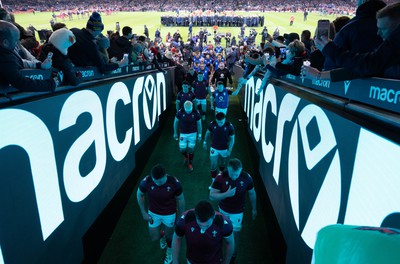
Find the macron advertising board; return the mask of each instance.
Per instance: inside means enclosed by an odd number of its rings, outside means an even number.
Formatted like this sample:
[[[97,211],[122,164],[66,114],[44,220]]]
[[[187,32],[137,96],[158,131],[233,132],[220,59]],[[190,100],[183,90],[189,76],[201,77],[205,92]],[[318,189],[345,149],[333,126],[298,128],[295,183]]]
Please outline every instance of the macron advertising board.
[[[252,77],[247,83],[243,96],[243,106],[248,119],[248,130],[260,157],[259,171],[273,207],[287,246],[286,263],[310,263],[317,232],[325,226],[338,223],[342,224],[381,227],[391,227],[400,223],[400,145],[366,129],[357,124],[286,91],[276,85],[270,84],[259,95],[255,95],[263,80]]]
[[[135,167],[135,152],[158,127],[160,116],[171,102],[171,72],[133,76],[101,83],[87,89],[74,91],[6,108],[0,109],[0,227],[0,263],[80,263],[83,259],[82,237],[123,184]]]

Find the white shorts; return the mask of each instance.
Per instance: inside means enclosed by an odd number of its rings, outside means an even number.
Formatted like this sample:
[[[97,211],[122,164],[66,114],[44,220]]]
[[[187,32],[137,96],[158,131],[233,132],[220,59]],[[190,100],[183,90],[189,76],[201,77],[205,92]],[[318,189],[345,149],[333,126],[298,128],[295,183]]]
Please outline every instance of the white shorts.
[[[227,149],[223,150],[218,150],[211,147],[210,148],[210,155],[211,157],[220,156],[224,158],[227,158],[229,156],[228,151]]]
[[[171,228],[174,227],[175,222],[176,218],[176,214],[175,213],[170,215],[162,215],[156,214],[150,211],[148,211],[148,213],[153,220],[153,224],[149,222],[149,227],[151,228],[155,228],[163,224],[167,227]]]
[[[224,211],[220,208],[219,207],[219,212],[224,215],[230,220],[231,220],[233,227],[233,231],[238,232],[241,230],[242,226],[243,217],[243,213],[233,214],[228,213]]]
[[[215,110],[215,114],[219,113],[220,112],[224,113],[226,116],[227,112],[227,108],[220,108],[216,107]]]
[[[179,142],[179,146],[181,149],[185,149],[187,147],[191,148],[191,149],[195,147],[196,143],[196,140],[197,132],[194,133],[186,134],[181,133],[180,135]]]
[[[197,99],[196,97],[196,102],[197,106],[200,105],[207,105],[207,99],[206,98],[204,99]]]

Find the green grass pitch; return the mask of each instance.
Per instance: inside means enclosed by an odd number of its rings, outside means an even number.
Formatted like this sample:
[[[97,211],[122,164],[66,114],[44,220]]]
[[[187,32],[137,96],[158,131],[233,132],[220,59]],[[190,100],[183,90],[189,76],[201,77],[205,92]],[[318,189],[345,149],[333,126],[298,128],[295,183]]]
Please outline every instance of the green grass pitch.
[[[105,30],[115,30],[115,26],[116,22],[120,22],[120,27],[129,26],[133,28],[133,32],[139,35],[143,34],[145,24],[149,28],[150,38],[154,39],[154,33],[157,27],[161,29],[161,35],[164,41],[168,31],[172,34],[178,29],[186,42],[188,30],[188,27],[171,27],[161,26],[160,19],[161,15],[174,14],[170,12],[118,12],[110,15],[102,14],[103,22],[105,26]],[[315,28],[319,19],[326,19],[333,20],[338,16],[330,15],[321,15],[318,13],[309,13],[307,21],[303,21],[303,12],[291,13],[287,12],[283,13],[267,12],[263,13],[259,12],[236,12],[240,15],[259,14],[264,15],[265,19],[265,23],[271,35],[277,26],[280,30],[280,34],[296,32],[300,35],[302,30],[308,29],[314,34]],[[15,14],[16,22],[25,28],[31,24],[37,29],[50,29],[51,12],[36,13],[36,14],[28,13]],[[58,18],[58,22],[62,22],[66,24],[68,28],[78,27],[79,28],[85,27],[88,17],[78,19],[74,14],[74,21],[69,21],[67,17],[64,21]],[[220,27],[218,31],[224,33],[231,32],[232,36],[236,36],[240,33],[240,28],[234,27]],[[295,20],[293,26],[289,26],[289,19],[291,15],[295,15]],[[199,31],[199,27],[193,27],[193,33],[195,34]],[[256,38],[256,44],[261,41],[260,33]],[[256,30],[259,34],[263,28],[257,26]],[[213,31],[212,27],[207,27],[208,31],[212,33]],[[246,30],[246,34],[249,34],[249,26]]]

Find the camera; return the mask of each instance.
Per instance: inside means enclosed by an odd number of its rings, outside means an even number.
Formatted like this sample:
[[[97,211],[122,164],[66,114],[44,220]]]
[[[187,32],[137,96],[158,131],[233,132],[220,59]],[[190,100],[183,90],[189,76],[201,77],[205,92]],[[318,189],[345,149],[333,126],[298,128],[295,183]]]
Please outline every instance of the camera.
[[[286,59],[286,54],[287,48],[286,47],[282,47],[281,49],[280,47],[280,55],[281,59],[284,59],[282,60]]]

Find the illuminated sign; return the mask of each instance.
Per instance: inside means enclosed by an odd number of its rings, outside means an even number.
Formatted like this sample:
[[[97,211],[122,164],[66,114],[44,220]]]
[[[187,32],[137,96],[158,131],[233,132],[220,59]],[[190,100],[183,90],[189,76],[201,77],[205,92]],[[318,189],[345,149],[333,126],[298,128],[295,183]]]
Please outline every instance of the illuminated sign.
[[[105,85],[99,85],[91,89],[82,90],[0,110],[0,181],[2,239],[0,249],[0,263],[37,262],[57,263],[61,261],[82,262],[82,252],[72,253],[74,248],[82,248],[81,243],[77,243],[121,186],[135,166],[135,151],[152,133],[158,126],[159,117],[166,109],[170,101],[164,74],[158,73],[138,77]],[[55,247],[61,251],[68,247],[69,251],[63,255],[50,249]],[[12,204],[29,204],[29,206],[18,208]],[[72,261],[65,257],[76,254]],[[32,230],[21,227],[27,224]],[[19,215],[26,216],[20,220]],[[20,254],[22,248],[25,254]]]
[[[249,130],[260,156],[260,172],[280,225],[288,247],[287,263],[303,263],[311,261],[311,250],[314,245],[317,233],[323,226],[339,223],[354,225],[380,226],[386,218],[400,211],[399,198],[400,178],[397,174],[400,170],[400,146],[337,115],[285,91],[277,86],[268,84],[258,97],[255,93],[261,85],[261,79],[251,78],[246,85],[244,100],[244,110],[248,117]]]

